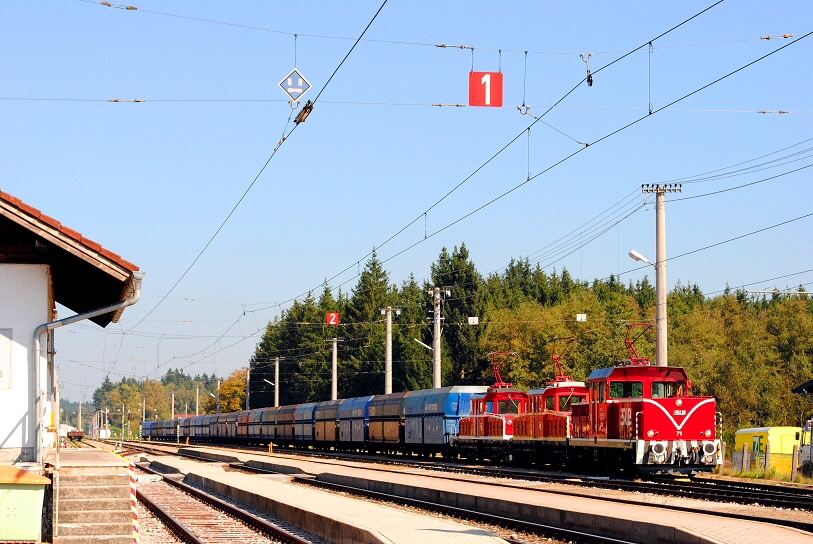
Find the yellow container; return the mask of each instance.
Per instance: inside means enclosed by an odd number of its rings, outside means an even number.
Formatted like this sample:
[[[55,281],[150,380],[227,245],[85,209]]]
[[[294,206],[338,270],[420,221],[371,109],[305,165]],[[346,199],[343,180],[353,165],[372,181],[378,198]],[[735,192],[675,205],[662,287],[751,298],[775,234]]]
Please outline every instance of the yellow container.
[[[51,483],[49,479],[24,470],[12,465],[0,465],[0,541],[41,541],[42,513],[45,486]]]
[[[758,469],[765,469],[765,461],[766,445],[770,444],[770,467],[782,474],[790,474],[792,466],[792,455],[794,445],[799,445],[799,439],[802,429],[798,427],[781,426],[777,427],[748,428],[735,431],[735,448],[732,454],[732,462],[734,467],[741,467],[743,445],[747,444],[751,462],[751,467]]]

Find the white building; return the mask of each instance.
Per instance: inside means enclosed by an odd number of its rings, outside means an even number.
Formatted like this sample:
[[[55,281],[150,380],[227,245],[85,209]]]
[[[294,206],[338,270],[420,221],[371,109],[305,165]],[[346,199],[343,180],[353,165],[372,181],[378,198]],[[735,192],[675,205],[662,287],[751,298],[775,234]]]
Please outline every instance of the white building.
[[[0,192],[0,414],[0,463],[29,463],[41,466],[50,458],[58,427],[58,382],[53,363],[53,339],[54,329],[86,318],[103,327],[119,319],[125,307],[134,304],[140,295],[141,276],[136,266],[10,195]],[[57,302],[78,314],[59,320],[56,315]]]

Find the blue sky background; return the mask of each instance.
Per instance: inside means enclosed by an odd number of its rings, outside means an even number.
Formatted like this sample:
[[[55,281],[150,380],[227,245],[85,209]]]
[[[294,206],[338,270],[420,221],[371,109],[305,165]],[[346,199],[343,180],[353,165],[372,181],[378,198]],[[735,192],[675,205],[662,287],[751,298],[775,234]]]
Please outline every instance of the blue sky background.
[[[264,324],[292,300],[349,267],[330,284],[348,291],[373,246],[396,284],[413,274],[422,281],[442,248],[466,243],[481,274],[500,271],[511,258],[529,257],[549,270],[567,268],[574,277],[592,280],[638,268],[626,255],[632,248],[655,260],[655,209],[647,204],[590,243],[546,256],[549,244],[572,232],[575,242],[592,239],[587,223],[621,201],[629,212],[644,202],[640,184],[668,182],[751,161],[730,170],[776,161],[736,176],[683,184],[683,194],[669,196],[667,255],[675,256],[813,213],[812,165],[811,36],[587,149],[577,142],[593,142],[667,104],[810,32],[813,4],[805,1],[726,1],[612,66],[601,68],[712,4],[701,2],[389,2],[320,97],[312,114],[284,143],[214,241],[166,301],[148,315],[201,251],[265,164],[284,131],[291,110],[277,84],[295,65],[314,86],[305,98],[314,99],[377,10],[381,2],[138,2],[134,11],[78,0],[53,0],[0,3],[0,161],[3,165],[1,188],[140,266],[145,273],[143,300],[125,312],[120,324],[103,329],[86,322],[57,331],[57,358],[64,398],[88,398],[104,377],[157,377],[170,367],[224,375],[247,363]],[[813,217],[806,218],[668,262],[668,284],[696,282],[706,294],[744,285],[751,289],[796,287],[813,281],[812,256],[810,234]],[[504,72],[504,108],[434,107],[430,104],[465,104],[471,67],[475,70]],[[390,260],[396,254],[579,150],[574,156],[473,215]],[[583,79],[587,71],[578,53],[589,53],[594,86],[583,83],[541,120],[524,133],[534,119],[516,110],[523,102],[539,116]],[[423,213],[519,134],[519,138],[423,218]],[[780,175],[787,175],[721,194],[676,201]],[[641,269],[621,276],[636,281],[652,271]],[[384,241],[419,216],[420,220],[384,246]],[[146,100],[142,103],[109,103],[115,98]],[[440,48],[432,44],[466,45],[472,49]],[[758,39],[788,34],[794,38]]]

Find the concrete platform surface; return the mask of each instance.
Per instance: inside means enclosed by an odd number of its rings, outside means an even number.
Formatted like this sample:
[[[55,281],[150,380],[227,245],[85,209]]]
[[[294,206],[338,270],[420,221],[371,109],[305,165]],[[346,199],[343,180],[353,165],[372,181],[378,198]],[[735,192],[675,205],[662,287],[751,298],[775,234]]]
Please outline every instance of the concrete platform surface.
[[[504,544],[504,540],[486,531],[466,525],[420,515],[359,499],[283,482],[277,478],[226,471],[218,464],[203,464],[173,457],[150,457],[154,466],[165,469],[171,467],[186,475],[185,481],[226,496],[286,521],[303,529],[338,543],[413,544],[435,544],[439,542],[459,544]]]
[[[61,467],[80,467],[85,466],[104,467],[109,466],[113,467],[128,466],[129,462],[123,458],[109,451],[92,448],[61,448],[59,457]]]
[[[329,464],[324,461],[288,457],[281,453],[270,455],[261,452],[224,455],[223,449],[195,447],[200,452],[250,464],[256,463],[281,465],[291,471],[318,475],[320,479],[341,483],[359,484],[365,482],[370,489],[445,503],[467,508],[477,509],[477,502],[469,497],[485,497],[496,501],[497,514],[509,515],[525,512],[530,516],[536,516],[539,522],[554,525],[553,520],[561,520],[566,528],[575,528],[566,524],[581,523],[585,531],[607,535],[613,531],[626,532],[633,536],[632,540],[643,542],[655,542],[668,541],[669,528],[674,528],[683,534],[674,536],[674,542],[697,542],[751,544],[765,544],[769,542],[813,544],[813,533],[766,523],[684,512],[638,505],[622,504],[596,498],[546,493],[544,488],[548,484],[524,482],[497,487],[478,483],[490,479],[464,475],[450,475],[444,480],[421,474],[419,469],[387,467],[387,472],[371,470],[363,464],[343,461],[341,465]],[[529,506],[537,507],[532,513]]]

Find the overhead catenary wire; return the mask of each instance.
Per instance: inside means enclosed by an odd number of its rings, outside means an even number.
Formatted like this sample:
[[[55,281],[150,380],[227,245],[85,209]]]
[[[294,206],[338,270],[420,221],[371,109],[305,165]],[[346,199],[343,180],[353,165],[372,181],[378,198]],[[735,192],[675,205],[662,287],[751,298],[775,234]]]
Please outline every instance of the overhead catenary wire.
[[[383,264],[421,244],[426,240],[448,229],[512,193],[532,180],[542,175],[587,149],[586,147],[575,151],[526,180],[518,184],[473,210],[432,233],[428,234],[426,238],[417,241],[386,259],[382,260]],[[591,146],[603,141],[662,111],[667,107],[683,100],[735,74],[813,34],[812,32],[806,34],[787,44],[740,67],[713,81],[694,90],[671,102],[666,106],[653,110],[652,114],[645,115],[603,136],[591,143]]]
[[[274,29],[252,25],[217,20],[145,9],[127,5],[93,0],[76,0],[83,3],[93,4],[120,9],[129,9],[135,13],[144,13],[232,27],[241,29],[266,32],[283,35],[321,39],[346,40],[355,40],[351,37],[319,34],[312,34]],[[766,36],[728,40],[708,41],[704,42],[658,46],[656,49],[664,49],[729,44],[776,39],[786,39],[794,36],[794,33],[786,33],[782,35]],[[473,46],[463,45],[452,45],[444,43],[419,42],[365,38],[361,40],[372,43],[377,43],[450,49],[473,49]],[[477,46],[476,48],[481,50],[544,55],[578,55],[580,52],[556,51],[525,50],[500,47],[485,47]],[[631,51],[623,49],[592,52],[593,55],[623,53]]]
[[[287,134],[283,136],[280,141],[262,167],[217,229],[192,262],[168,291],[164,297],[137,323],[129,329],[130,331],[139,325],[160,306],[189,272],[208,248],[228,221],[232,216],[262,174],[281,146],[296,129],[300,123],[296,123]],[[388,0],[384,0],[380,7],[364,29],[359,37],[322,87],[313,102],[315,104],[321,95],[330,83],[338,71],[375,20]],[[290,116],[286,125],[290,122]]]
[[[586,75],[542,114],[535,118],[533,122],[510,140],[471,173],[416,217],[381,243],[374,246],[376,249],[380,249],[408,229],[472,178],[519,139],[527,129],[531,128],[586,81]],[[597,73],[610,67],[656,40],[672,32],[723,2],[723,0],[718,1],[698,12],[655,37],[645,42],[640,46],[626,53],[595,71]],[[386,262],[400,255],[425,241],[431,237],[447,229],[500,199],[520,187],[523,183],[492,200],[472,212],[432,234],[427,236],[422,240],[411,245],[382,262]],[[356,264],[372,255],[372,251],[326,280],[329,282],[344,274]],[[539,174],[535,177],[560,164],[586,148],[585,146]],[[299,298],[301,294],[285,302]],[[529,178],[525,183],[529,182],[533,178]],[[340,285],[346,284],[351,278]],[[675,101],[671,105],[679,101]]]

